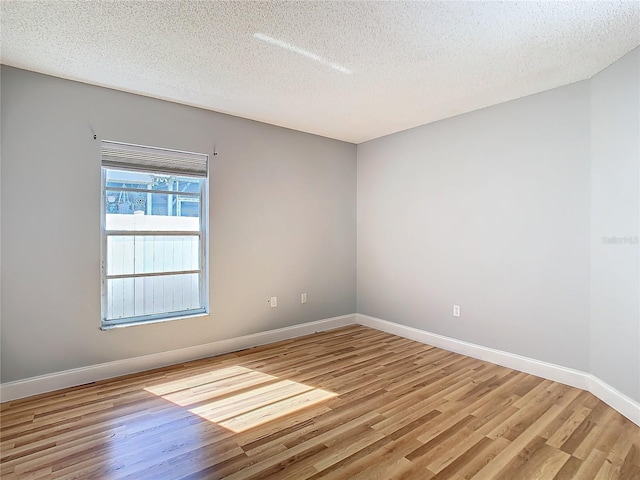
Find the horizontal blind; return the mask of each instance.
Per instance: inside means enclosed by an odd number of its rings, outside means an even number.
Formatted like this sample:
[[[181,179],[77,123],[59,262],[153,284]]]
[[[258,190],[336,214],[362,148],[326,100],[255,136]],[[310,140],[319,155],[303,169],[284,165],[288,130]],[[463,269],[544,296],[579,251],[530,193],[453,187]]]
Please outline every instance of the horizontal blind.
[[[132,170],[151,171],[162,173],[200,177],[207,177],[208,155],[196,153],[186,152],[107,141],[102,141],[102,166],[107,167]]]

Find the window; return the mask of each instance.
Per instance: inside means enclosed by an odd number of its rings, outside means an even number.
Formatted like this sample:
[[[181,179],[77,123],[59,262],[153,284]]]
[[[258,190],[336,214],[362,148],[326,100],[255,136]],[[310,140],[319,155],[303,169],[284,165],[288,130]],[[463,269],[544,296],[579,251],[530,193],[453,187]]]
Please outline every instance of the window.
[[[102,141],[102,329],[170,319],[206,313],[208,308],[207,243],[207,185],[208,155],[198,154],[104,141]]]

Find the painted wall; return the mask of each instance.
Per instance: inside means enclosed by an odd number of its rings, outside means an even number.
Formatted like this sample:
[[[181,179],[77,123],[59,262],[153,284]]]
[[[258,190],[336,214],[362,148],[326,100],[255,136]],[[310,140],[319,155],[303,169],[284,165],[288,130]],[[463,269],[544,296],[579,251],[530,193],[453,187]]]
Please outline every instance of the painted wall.
[[[442,335],[585,371],[589,370],[589,240],[590,236],[589,81],[585,81],[388,136],[358,145],[358,312]],[[452,317],[452,305],[461,305],[461,318]]]
[[[640,402],[640,260],[638,239],[640,215],[640,48],[638,48],[591,79],[591,146],[592,150],[591,197],[592,220],[591,232],[591,372],[605,382]]]
[[[640,402],[640,259],[637,242],[640,218],[640,48],[589,80],[360,144],[353,145],[189,107],[2,67],[2,164],[1,168],[2,320],[1,357],[3,382],[109,361],[210,342],[356,311],[462,340],[589,372],[635,400]],[[105,332],[99,331],[99,143],[91,138],[94,130],[100,138],[204,152],[218,151],[211,168],[211,316]],[[277,294],[280,307],[270,310],[266,298]],[[452,317],[452,304],[462,305],[462,317]],[[300,306],[299,293],[309,294],[309,304]],[[356,180],[357,184],[357,246],[356,241]]]
[[[2,66],[2,135],[1,216],[2,248],[2,314],[1,377],[4,382],[141,355],[185,347],[354,312],[356,307],[356,149],[354,145],[199,109],[51,77]],[[210,194],[210,316],[102,332],[100,325],[100,142],[93,139],[93,132],[103,139],[207,153],[217,150],[220,154],[211,158]],[[270,308],[266,300],[278,295],[278,308]],[[308,293],[308,304],[300,305],[300,293]]]
[[[640,215],[640,48],[636,49],[591,79],[358,145],[358,312],[474,343],[588,372],[634,400],[640,402],[640,259],[638,242]],[[462,317],[452,317],[453,304],[461,305]]]

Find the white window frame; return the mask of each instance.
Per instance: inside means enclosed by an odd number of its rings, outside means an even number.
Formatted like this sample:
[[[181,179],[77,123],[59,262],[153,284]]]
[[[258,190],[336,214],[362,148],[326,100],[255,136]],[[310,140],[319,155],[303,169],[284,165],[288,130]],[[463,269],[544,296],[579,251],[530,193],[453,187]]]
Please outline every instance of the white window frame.
[[[101,330],[137,325],[162,322],[205,315],[209,313],[208,230],[208,188],[209,168],[208,155],[153,147],[149,147],[118,142],[102,141],[101,194]],[[180,197],[196,197],[200,199],[200,229],[196,231],[128,231],[106,230],[107,205],[106,200],[107,190],[121,190],[116,187],[107,187],[107,169],[136,171],[145,173],[177,175],[181,177],[192,177],[200,179],[200,192],[179,192],[171,190],[156,190],[130,189],[136,192],[144,193],[174,195],[178,203]],[[199,273],[199,300],[200,308],[145,315],[108,319],[108,279],[131,278],[174,275],[188,273]],[[112,275],[107,275],[107,240],[109,236],[172,236],[170,235],[191,236],[199,236],[199,270],[172,271],[157,273],[139,273]],[[125,158],[122,163],[105,165],[105,146],[120,149],[126,154],[127,150],[163,154],[175,157],[179,163],[181,157],[186,158],[188,163],[190,157],[196,156],[205,157],[205,172],[191,175],[188,170],[177,171],[173,169],[164,171],[161,167],[137,166],[134,158],[131,164],[127,164]]]

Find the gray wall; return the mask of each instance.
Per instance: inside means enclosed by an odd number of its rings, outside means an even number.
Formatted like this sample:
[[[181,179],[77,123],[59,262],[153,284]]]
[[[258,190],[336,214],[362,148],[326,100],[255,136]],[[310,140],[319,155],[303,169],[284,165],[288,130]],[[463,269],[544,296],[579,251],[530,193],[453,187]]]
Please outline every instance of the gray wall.
[[[358,145],[358,312],[471,342],[589,372],[636,401],[640,401],[640,277],[638,236],[640,211],[640,49],[636,49],[592,79]],[[452,318],[452,304],[462,305],[462,317]]]
[[[634,51],[591,79],[591,145],[592,149],[591,200],[592,215],[591,234],[591,372],[606,383],[640,401],[640,259],[638,242],[640,209],[640,48]]]
[[[591,79],[358,145],[353,145],[171,103],[2,67],[2,168],[1,172],[2,316],[1,373],[3,382],[124,358],[194,345],[356,311],[356,184],[357,180],[357,312],[588,372],[640,402],[640,255],[632,239],[640,233],[640,48]],[[100,138],[203,152],[220,151],[211,168],[211,316],[105,332],[99,331],[99,142],[91,139],[93,128]],[[269,309],[266,301],[271,294],[279,296],[279,308]],[[452,304],[462,305],[462,317],[451,317]],[[299,293],[309,293],[309,304],[299,305]]]
[[[356,149],[354,145],[176,104],[4,67],[1,72],[2,92],[2,202],[2,315],[1,374],[3,382],[156,352],[185,347],[354,312],[356,276]],[[100,142],[92,139],[92,128],[99,138],[207,153],[216,148],[220,155],[211,158],[210,197],[210,316],[104,332],[100,331],[99,211],[100,207]],[[266,301],[271,296],[278,296],[280,306],[271,310]],[[300,305],[301,292],[308,292],[308,304]]]
[[[358,312],[474,343],[586,371],[589,366],[589,101],[589,82],[580,82],[358,145]],[[453,304],[461,305],[461,318],[452,317]]]

